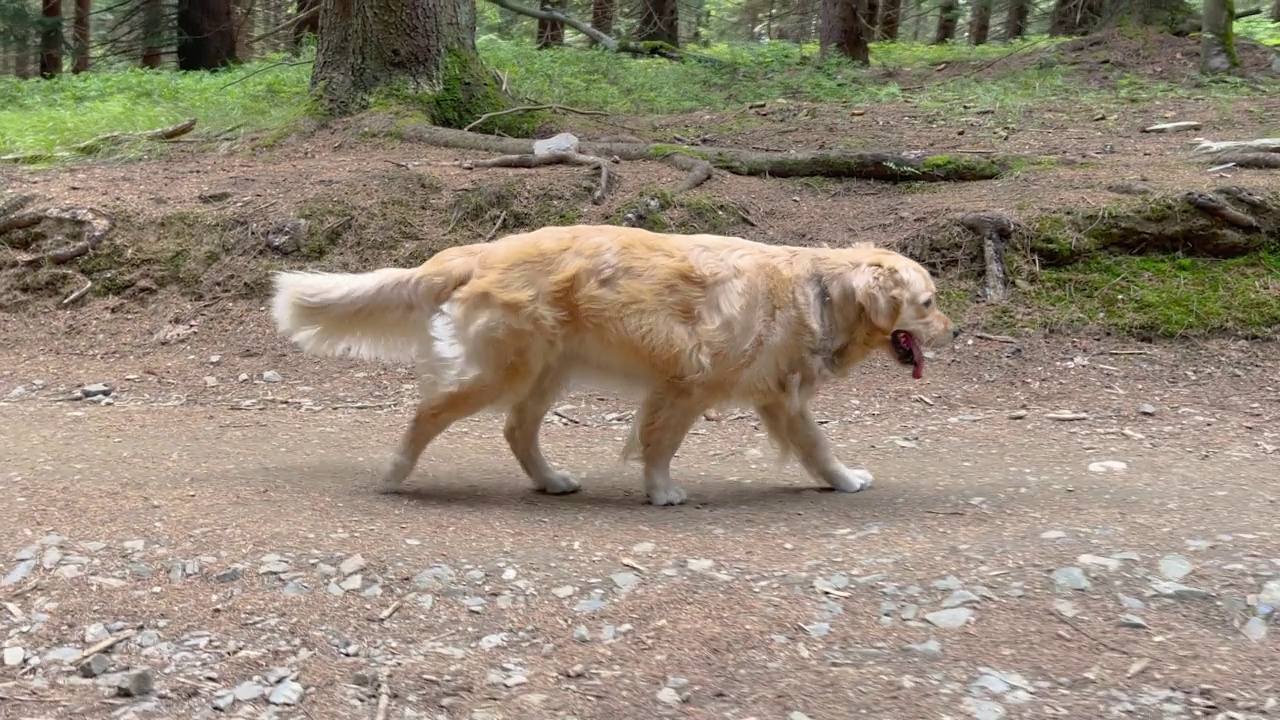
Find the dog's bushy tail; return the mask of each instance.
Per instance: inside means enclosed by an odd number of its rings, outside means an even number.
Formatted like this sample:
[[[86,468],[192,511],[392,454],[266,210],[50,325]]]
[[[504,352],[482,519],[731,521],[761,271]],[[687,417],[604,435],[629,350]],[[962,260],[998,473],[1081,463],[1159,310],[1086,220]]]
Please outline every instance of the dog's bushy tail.
[[[430,341],[429,329],[432,317],[451,293],[469,279],[469,272],[457,272],[463,268],[447,267],[436,273],[422,268],[407,269],[387,268],[356,274],[323,272],[277,272],[274,277],[273,317],[279,331],[297,344],[304,352],[315,355],[342,356],[398,362],[412,362],[420,358]]]

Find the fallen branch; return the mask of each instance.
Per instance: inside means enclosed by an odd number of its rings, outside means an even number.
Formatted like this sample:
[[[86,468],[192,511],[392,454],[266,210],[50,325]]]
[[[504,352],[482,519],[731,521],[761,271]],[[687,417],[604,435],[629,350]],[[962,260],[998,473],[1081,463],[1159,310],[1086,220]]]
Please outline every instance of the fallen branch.
[[[390,703],[391,693],[386,672],[379,675],[378,692],[378,700],[375,711],[374,720],[386,720],[387,715]]]
[[[1219,219],[1228,224],[1247,230],[1257,230],[1261,225],[1251,216],[1233,207],[1224,201],[1205,193],[1193,191],[1186,193],[1183,197],[1188,204],[1206,214]]]
[[[1228,153],[1243,152],[1280,153],[1280,138],[1264,138],[1255,140],[1239,141],[1213,141],[1203,140],[1193,149],[1193,153],[1202,155],[1219,156]]]
[[[706,162],[713,168],[744,176],[853,178],[889,182],[932,182],[988,180],[997,178],[1013,168],[1033,163],[1041,158],[999,154],[978,158],[939,154],[849,151],[769,152],[720,147],[618,142],[582,142],[578,151],[599,157],[616,157],[623,161],[650,160],[678,161],[671,159],[680,156]],[[405,137],[437,146],[510,155],[531,153],[532,140],[501,137],[425,125],[417,125],[404,129]]]
[[[95,249],[113,228],[113,223],[107,216],[96,210],[89,208],[51,208],[38,213],[23,213],[15,218],[36,214],[39,218],[25,227],[35,224],[44,219],[60,220],[79,223],[84,226],[83,240],[42,254],[28,255],[18,258],[21,265],[60,265],[88,254]]]
[[[618,40],[592,27],[587,23],[572,16],[557,11],[524,6],[509,0],[489,0],[492,4],[517,14],[536,19],[552,22],[558,22],[575,30],[611,52],[625,53],[646,56],[657,56],[676,61],[682,61],[688,58],[716,64],[721,64],[717,59],[688,52],[664,42]]]
[[[136,627],[120,631],[107,637],[66,660],[65,665],[74,666],[93,655],[108,649],[125,640],[135,635],[137,631]]]
[[[92,281],[86,281],[86,284],[81,288],[72,293],[64,299],[61,303],[62,306],[66,306],[75,302],[82,298],[92,289],[93,285]]]
[[[143,140],[164,141],[171,140],[189,133],[196,126],[197,118],[191,118],[172,126],[146,131],[130,133],[110,133],[70,146],[66,151],[22,153],[0,156],[0,162],[8,162],[22,164],[37,163],[53,159],[96,154],[109,144],[118,144],[127,140]]]
[[[1245,169],[1280,169],[1280,152],[1236,152],[1216,156],[1215,159],[1224,164],[1231,165]]]
[[[1003,301],[1008,295],[1007,276],[1004,255],[1005,242],[1012,234],[1014,227],[1011,221],[1001,216],[975,213],[964,216],[960,222],[967,229],[982,238],[985,269],[984,281],[982,290],[984,298],[989,301]]]
[[[584,165],[595,166],[599,171],[599,181],[591,199],[594,204],[601,204],[605,197],[610,178],[608,168],[609,161],[601,158],[570,151],[535,155],[531,154],[507,155],[484,160],[443,162],[436,165],[457,166],[466,169],[499,167],[518,168],[534,168],[557,164]]]
[[[595,110],[584,110],[571,107],[553,104],[520,106],[497,111],[484,114],[465,127],[462,131],[470,131],[492,118],[521,112],[532,112],[549,110],[589,116],[610,116],[607,112]]]

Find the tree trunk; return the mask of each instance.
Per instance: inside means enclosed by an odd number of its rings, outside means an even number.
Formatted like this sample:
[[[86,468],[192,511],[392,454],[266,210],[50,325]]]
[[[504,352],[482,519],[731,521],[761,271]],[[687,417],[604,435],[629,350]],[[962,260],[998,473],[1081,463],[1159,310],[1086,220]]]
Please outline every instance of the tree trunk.
[[[562,46],[564,41],[564,26],[563,22],[539,18],[537,22],[536,45],[539,49]],[[563,12],[565,8],[563,0],[540,0],[539,6],[541,10],[548,11]]]
[[[942,0],[939,9],[939,17],[934,39],[934,44],[944,44],[954,39],[958,23],[960,11],[958,0]]]
[[[248,61],[254,57],[255,15],[255,3],[262,0],[233,0],[233,17],[232,21],[236,56],[239,60]]]
[[[1272,22],[1280,23],[1280,0],[1274,0],[1272,5],[1271,14],[1271,18]]]
[[[991,21],[992,0],[973,0],[972,5],[969,29],[969,39],[972,46],[984,45],[988,40]]]
[[[74,42],[74,56],[73,73],[79,73],[87,71],[90,67],[91,27],[92,0],[76,0],[73,30]]]
[[[183,71],[206,71],[219,69],[236,62],[235,34],[232,19],[231,0],[177,0],[177,23],[179,35],[177,48],[178,68]]]
[[[1235,0],[1205,0],[1203,7],[1201,36],[1202,44],[1201,73],[1210,74],[1220,74],[1229,72],[1239,66],[1233,35],[1233,23],[1235,12]]]
[[[618,0],[592,0],[591,26],[606,35],[613,36],[617,1]]]
[[[1004,28],[1004,40],[1009,41],[1025,36],[1030,7],[1029,0],[1009,0],[1008,11]]]
[[[665,43],[673,47],[679,47],[679,21],[678,6],[676,0],[642,0],[642,7],[640,17],[636,29],[636,39],[642,42],[658,42]]]
[[[365,0],[322,0],[322,26],[311,85],[324,107],[333,114],[350,114],[365,108],[374,92],[385,91],[424,110],[434,124],[461,129],[476,120],[480,115],[509,107],[509,100],[483,65],[475,46],[476,13],[474,0],[382,0],[376,4]]]
[[[319,36],[320,30],[320,14],[319,10],[320,0],[296,0],[296,15],[303,18],[293,26],[292,43],[293,49],[296,53],[301,47],[307,35]]]
[[[863,31],[862,15],[864,3],[857,0],[822,0],[820,23],[820,45],[823,56],[829,56],[834,52],[863,64],[869,64],[869,50],[866,35]]]
[[[164,25],[164,13],[162,0],[144,0],[145,4],[142,13],[142,24],[143,46],[141,60],[142,68],[161,69],[163,60],[163,48],[165,40]]]
[[[868,42],[873,42],[882,39],[879,33],[879,19],[882,13],[881,4],[881,0],[865,0],[865,9],[862,14],[863,20],[863,31],[867,38]]]
[[[878,36],[882,39],[892,41],[897,41],[899,32],[901,15],[902,0],[883,0],[879,22]]]
[[[1103,15],[1103,5],[1102,0],[1056,0],[1051,13],[1048,33],[1052,36],[1075,36],[1087,34],[1100,25]]]
[[[62,73],[63,67],[63,33],[61,0],[44,0],[42,6],[42,15],[40,51],[40,74],[42,78],[52,78]]]
[[[15,36],[14,41],[14,75],[20,79],[28,79],[32,77],[31,38],[31,28],[26,23],[14,29]]]

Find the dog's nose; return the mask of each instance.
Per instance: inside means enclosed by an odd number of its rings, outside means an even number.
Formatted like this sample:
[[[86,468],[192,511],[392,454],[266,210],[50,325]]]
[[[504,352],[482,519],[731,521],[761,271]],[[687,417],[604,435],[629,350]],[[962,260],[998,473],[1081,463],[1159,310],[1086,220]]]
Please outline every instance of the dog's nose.
[[[958,338],[961,333],[961,327],[956,324],[953,328],[952,333],[953,339]]]

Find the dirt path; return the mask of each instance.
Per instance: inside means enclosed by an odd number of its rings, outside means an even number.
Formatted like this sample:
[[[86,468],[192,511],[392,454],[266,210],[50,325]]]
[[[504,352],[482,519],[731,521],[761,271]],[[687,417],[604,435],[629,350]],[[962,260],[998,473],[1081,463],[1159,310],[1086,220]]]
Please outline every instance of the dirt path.
[[[493,418],[476,418],[453,429],[428,452],[407,496],[378,496],[373,469],[401,428],[414,394],[402,370],[300,359],[286,348],[240,353],[231,342],[242,335],[208,332],[146,352],[117,336],[116,351],[105,353],[34,331],[0,351],[3,535],[0,559],[1,717],[736,718],[1265,717],[1277,713],[1276,634],[1262,635],[1280,591],[1280,537],[1274,528],[1280,475],[1280,365],[1271,346],[1143,347],[1140,354],[1112,354],[1126,347],[1083,340],[1015,345],[977,341],[936,358],[922,383],[879,363],[825,395],[817,410],[844,456],[878,475],[873,490],[849,497],[816,490],[793,465],[779,470],[753,415],[731,413],[698,424],[676,461],[692,503],[675,509],[645,506],[636,469],[615,464],[630,404],[594,394],[573,395],[544,431],[548,455],[584,479],[584,492],[560,499],[533,494],[510,458]],[[111,632],[138,631],[74,669],[64,662]],[[114,388],[109,401],[61,401],[99,380]],[[1052,420],[1056,412],[1087,413],[1088,420]],[[388,711],[378,715],[381,677]]]

